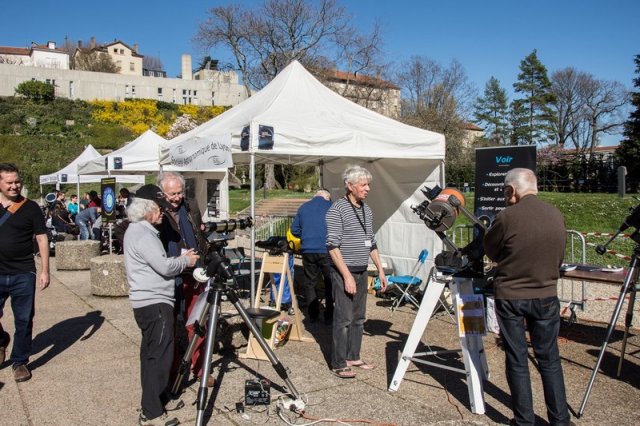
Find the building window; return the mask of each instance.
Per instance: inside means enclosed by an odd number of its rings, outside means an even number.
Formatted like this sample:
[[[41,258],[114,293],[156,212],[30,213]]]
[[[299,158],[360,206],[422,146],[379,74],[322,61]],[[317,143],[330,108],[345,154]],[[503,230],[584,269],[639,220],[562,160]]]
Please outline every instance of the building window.
[[[130,96],[130,92],[129,85],[125,85],[125,99],[129,98]]]
[[[172,97],[172,103],[174,103],[175,105],[176,101],[176,90],[174,87]]]
[[[162,100],[163,96],[163,90],[162,88],[158,88],[157,91],[157,96],[158,100]]]
[[[116,61],[116,65],[120,70],[122,67],[122,61],[118,60]]]
[[[69,81],[69,98],[72,99],[73,99],[74,96],[74,92],[73,81]]]
[[[136,90],[135,85],[132,85],[131,88],[131,94],[133,98],[135,98],[136,92]]]
[[[118,53],[118,49],[116,48],[113,49],[114,54],[117,54]]]
[[[132,62],[130,62],[130,71],[135,71],[135,64]]]
[[[120,49],[120,54],[124,55],[124,49]]]
[[[215,93],[213,90],[211,93],[211,105],[214,106],[215,106]]]

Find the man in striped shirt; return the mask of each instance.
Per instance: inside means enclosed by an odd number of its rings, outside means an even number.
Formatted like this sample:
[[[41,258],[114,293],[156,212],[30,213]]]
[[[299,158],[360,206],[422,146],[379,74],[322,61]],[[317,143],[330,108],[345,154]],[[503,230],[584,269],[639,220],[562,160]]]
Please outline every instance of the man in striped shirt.
[[[376,244],[376,240],[373,231],[373,217],[371,209],[364,201],[369,193],[372,176],[368,170],[359,166],[349,166],[342,175],[346,190],[346,196],[336,201],[327,212],[327,246],[331,260],[331,277],[334,302],[332,366],[333,373],[342,378],[354,378],[355,374],[352,367],[370,370],[375,366],[362,360],[360,354],[366,308],[368,260],[370,256],[378,271],[383,292],[387,286],[386,279]]]

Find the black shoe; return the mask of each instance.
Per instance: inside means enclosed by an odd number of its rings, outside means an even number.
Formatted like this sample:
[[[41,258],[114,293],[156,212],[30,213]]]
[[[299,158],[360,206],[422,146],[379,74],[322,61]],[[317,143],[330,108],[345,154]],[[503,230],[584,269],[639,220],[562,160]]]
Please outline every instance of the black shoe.
[[[314,322],[318,319],[320,311],[320,303],[318,299],[314,299],[309,305],[307,309],[310,320],[310,321]]]

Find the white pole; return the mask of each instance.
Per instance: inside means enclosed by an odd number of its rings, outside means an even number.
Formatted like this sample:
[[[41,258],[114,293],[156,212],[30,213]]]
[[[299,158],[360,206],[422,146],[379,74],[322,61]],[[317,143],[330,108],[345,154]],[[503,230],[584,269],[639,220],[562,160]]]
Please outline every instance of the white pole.
[[[250,214],[255,225],[255,161],[254,138],[254,128],[253,123],[251,121],[249,131],[250,167],[249,173],[250,177]],[[255,260],[255,226],[252,226],[250,230],[250,242],[251,264],[250,271],[251,275],[250,279],[251,299],[251,307],[255,306]]]

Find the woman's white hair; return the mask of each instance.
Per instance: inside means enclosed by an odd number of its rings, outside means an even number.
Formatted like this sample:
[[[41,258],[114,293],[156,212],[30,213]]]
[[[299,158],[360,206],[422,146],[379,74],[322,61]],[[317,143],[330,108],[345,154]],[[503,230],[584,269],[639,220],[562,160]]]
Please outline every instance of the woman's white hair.
[[[155,212],[159,207],[154,201],[141,198],[134,198],[131,203],[127,208],[127,216],[129,221],[133,223],[138,222],[144,220],[147,214]]]
[[[372,179],[371,173],[366,169],[358,165],[349,165],[342,175],[345,186],[346,188],[348,183],[354,184],[362,180],[366,180],[370,183]]]

